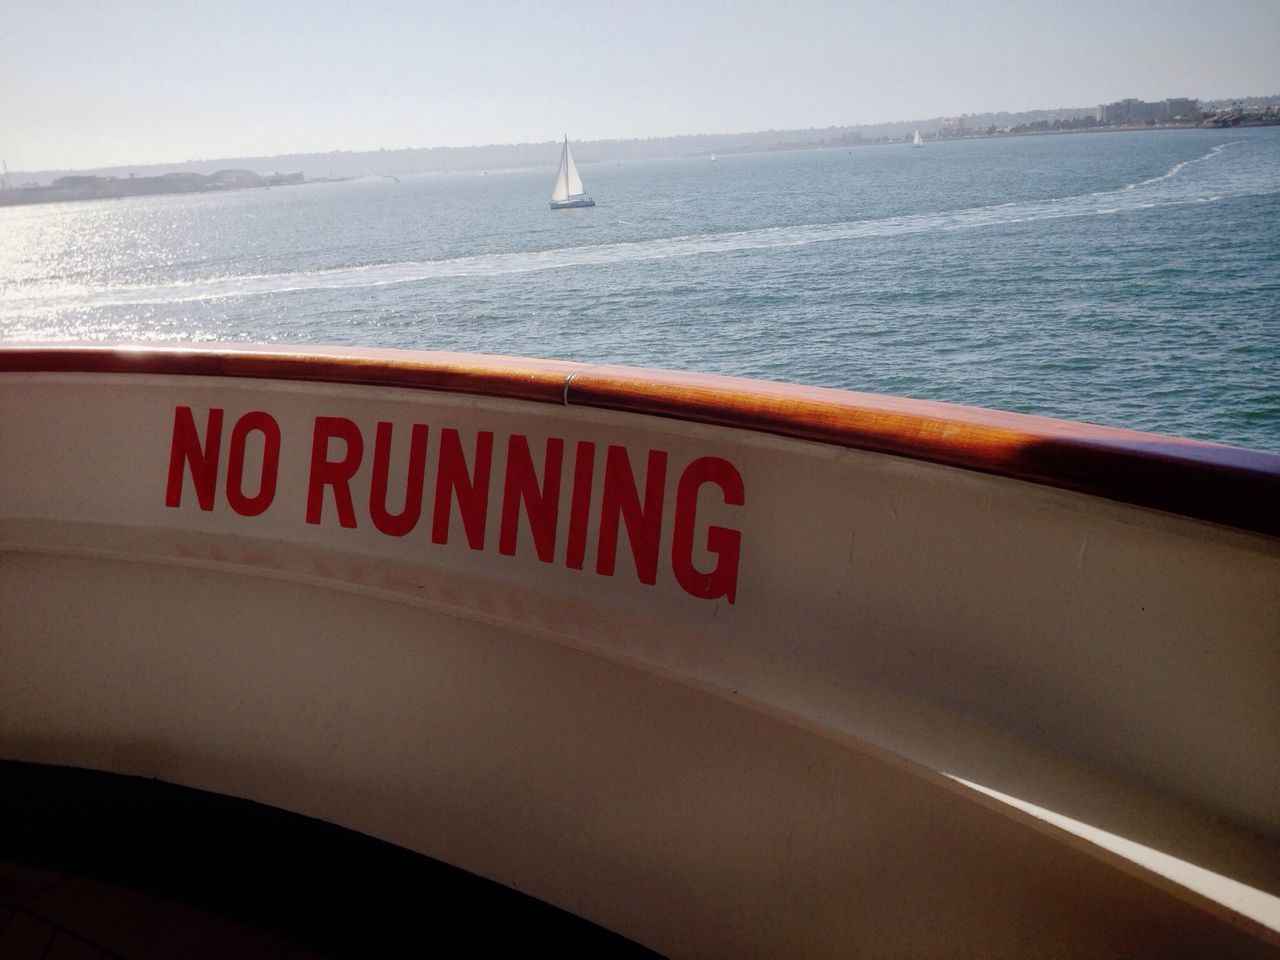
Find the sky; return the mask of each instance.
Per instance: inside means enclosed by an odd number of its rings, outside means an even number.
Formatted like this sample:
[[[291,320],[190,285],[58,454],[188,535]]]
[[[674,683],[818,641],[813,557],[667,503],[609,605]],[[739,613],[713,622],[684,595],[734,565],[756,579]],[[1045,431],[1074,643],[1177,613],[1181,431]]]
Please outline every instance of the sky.
[[[987,0],[907,2],[702,2],[695,0],[510,2],[427,0],[413,2],[229,0],[0,0],[0,155],[12,170],[29,171],[323,151],[547,141],[565,134],[579,140],[852,125],[990,111],[1089,106],[1126,97],[1150,99],[1280,94],[1280,0]]]

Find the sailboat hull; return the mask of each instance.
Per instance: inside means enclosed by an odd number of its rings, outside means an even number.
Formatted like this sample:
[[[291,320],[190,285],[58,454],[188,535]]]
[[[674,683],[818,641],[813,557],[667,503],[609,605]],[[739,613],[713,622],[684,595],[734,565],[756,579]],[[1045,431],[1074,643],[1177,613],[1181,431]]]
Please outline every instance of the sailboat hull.
[[[580,197],[576,198],[572,198],[562,201],[550,201],[550,209],[555,210],[593,207],[596,205],[594,200],[589,197]]]

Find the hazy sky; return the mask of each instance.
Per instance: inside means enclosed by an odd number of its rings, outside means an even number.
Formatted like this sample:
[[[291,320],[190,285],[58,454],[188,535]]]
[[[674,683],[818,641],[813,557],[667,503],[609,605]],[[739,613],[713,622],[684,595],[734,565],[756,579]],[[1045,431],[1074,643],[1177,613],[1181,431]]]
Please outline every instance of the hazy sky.
[[[0,154],[14,171],[344,149],[540,141],[560,136],[588,139],[853,124],[983,111],[1090,105],[1121,98],[1218,97],[1280,93],[1280,2],[1276,0],[968,0],[964,2],[707,2],[676,0],[515,3],[439,0],[417,2],[224,0],[141,2],[117,0],[0,0]]]

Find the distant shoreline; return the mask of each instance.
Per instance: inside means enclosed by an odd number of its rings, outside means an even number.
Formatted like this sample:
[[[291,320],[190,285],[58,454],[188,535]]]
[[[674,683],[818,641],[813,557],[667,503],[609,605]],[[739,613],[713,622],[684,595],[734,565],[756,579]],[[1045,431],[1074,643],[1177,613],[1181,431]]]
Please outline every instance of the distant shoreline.
[[[158,176],[123,178],[91,175],[69,176],[56,179],[50,186],[30,185],[0,190],[0,207],[131,198],[131,197],[219,193],[355,179],[351,177],[306,179],[302,172],[261,176],[249,170],[225,170],[208,176],[191,173],[171,173]]]
[[[553,169],[558,142],[298,154],[100,168],[82,172],[62,170],[8,174],[8,189],[0,189],[0,207],[85,200],[118,199],[126,196],[191,194],[370,178]],[[579,165],[611,164],[807,150],[904,145],[919,128],[926,146],[952,141],[1065,134],[1199,129],[1223,130],[1280,125],[1280,97],[1266,97],[1242,106],[1238,104],[1193,121],[1093,124],[1091,110],[1076,108],[996,114],[967,114],[959,118],[860,126],[761,131],[739,134],[703,134],[641,139],[583,141],[573,143]],[[323,171],[319,177],[261,171],[302,168]]]
[[[922,138],[924,145],[961,141],[1050,135],[1120,133],[1162,130],[1227,130],[1259,127],[1280,126],[1280,115],[1271,115],[1227,123],[1179,122],[1095,125],[1055,129],[1009,129],[993,131],[981,128],[943,135],[927,134]],[[908,136],[903,137],[851,138],[836,140],[781,142],[763,148],[706,150],[692,155],[706,157],[712,152],[725,155],[795,150],[848,149],[855,147],[909,145],[913,139]]]
[[[1010,131],[993,133],[978,132],[955,136],[924,138],[923,142],[927,145],[974,140],[1005,139],[1026,137],[1089,134],[1124,133],[1178,130],[1195,131],[1216,130],[1225,131],[1235,129],[1280,126],[1280,118],[1270,120],[1245,122],[1228,126],[1217,126],[1194,124],[1171,124],[1111,126],[1055,130],[1044,130]],[[716,151],[721,155],[740,153],[778,152],[792,150],[841,149],[857,147],[888,147],[909,145],[909,139],[883,140],[834,145],[827,143],[782,144],[763,150],[737,151]]]

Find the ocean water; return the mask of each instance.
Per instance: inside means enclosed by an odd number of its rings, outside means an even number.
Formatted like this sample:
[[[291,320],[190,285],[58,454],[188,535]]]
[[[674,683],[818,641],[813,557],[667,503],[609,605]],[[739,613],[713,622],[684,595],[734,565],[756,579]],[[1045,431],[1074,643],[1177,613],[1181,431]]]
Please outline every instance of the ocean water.
[[[744,155],[581,167],[595,209],[551,212],[546,205],[555,170],[533,170],[376,179],[245,192],[0,208],[0,340],[231,341],[368,345],[510,354],[707,371],[948,401],[1133,428],[1280,452],[1280,127],[1056,136]]]

